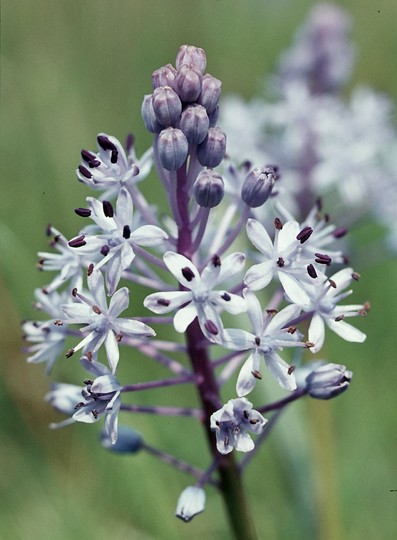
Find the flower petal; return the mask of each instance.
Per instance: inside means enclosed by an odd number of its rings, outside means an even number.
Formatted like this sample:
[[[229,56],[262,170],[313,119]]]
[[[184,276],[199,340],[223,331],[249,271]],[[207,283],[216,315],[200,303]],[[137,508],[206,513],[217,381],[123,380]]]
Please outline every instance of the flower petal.
[[[153,293],[147,296],[143,302],[144,306],[152,311],[157,314],[162,314],[167,313],[174,310],[178,308],[184,304],[192,300],[192,293],[189,291],[169,291],[163,292]]]
[[[274,258],[274,251],[273,244],[264,226],[258,221],[252,218],[247,220],[246,228],[248,237],[254,246],[264,255],[268,258]]]
[[[176,253],[168,251],[164,254],[163,258],[165,263],[169,270],[179,282],[187,288],[190,289],[198,282],[200,281],[200,276],[196,268],[192,262],[181,254]],[[188,278],[184,277],[188,274]]]
[[[273,352],[272,353],[265,355],[265,361],[268,368],[274,377],[280,385],[287,390],[292,391],[296,389],[296,383],[294,374],[290,371],[290,367],[277,353]]]

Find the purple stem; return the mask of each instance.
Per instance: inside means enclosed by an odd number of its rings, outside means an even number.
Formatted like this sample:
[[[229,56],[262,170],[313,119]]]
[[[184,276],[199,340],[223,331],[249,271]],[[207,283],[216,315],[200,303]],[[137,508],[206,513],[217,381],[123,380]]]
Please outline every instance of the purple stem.
[[[120,392],[132,392],[145,390],[159,388],[167,387],[181,384],[192,383],[196,381],[196,377],[194,375],[186,376],[188,375],[178,378],[165,379],[161,380],[151,381],[141,383],[137,383],[123,386]]]
[[[120,410],[129,412],[154,414],[168,416],[185,416],[194,417],[202,420],[203,416],[203,411],[199,409],[176,407],[158,406],[144,406],[132,404],[121,404]]]

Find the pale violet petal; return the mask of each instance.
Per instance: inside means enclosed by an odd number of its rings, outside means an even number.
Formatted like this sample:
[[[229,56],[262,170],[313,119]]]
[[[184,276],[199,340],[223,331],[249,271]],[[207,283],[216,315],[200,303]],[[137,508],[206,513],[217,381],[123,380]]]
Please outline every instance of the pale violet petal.
[[[133,337],[145,337],[154,336],[155,334],[153,329],[147,325],[139,321],[131,319],[123,319],[121,318],[116,320],[117,327],[119,331],[123,334]]]
[[[288,221],[283,225],[282,229],[278,231],[277,243],[278,251],[281,252],[287,249],[293,242],[297,242],[296,237],[300,233],[300,228],[298,222],[294,221]]]
[[[361,331],[348,323],[342,321],[338,321],[327,319],[326,322],[330,329],[332,330],[339,336],[347,341],[360,343],[364,342],[366,338],[366,334]]]
[[[296,384],[295,377],[288,364],[276,353],[272,351],[272,353],[265,355],[265,361],[268,368],[273,376],[276,380],[283,388],[287,390],[292,391],[296,389]]]
[[[172,291],[168,292],[163,292],[153,293],[147,296],[144,301],[144,306],[152,311],[157,314],[162,314],[167,313],[174,310],[178,308],[184,304],[192,300],[192,293],[189,291]]]
[[[248,288],[254,291],[262,289],[266,287],[270,282],[273,276],[275,268],[275,264],[273,260],[270,260],[251,266],[246,273],[244,278],[244,282]]]
[[[88,206],[91,211],[91,219],[103,230],[109,232],[118,229],[114,218],[105,216],[103,208],[103,203],[100,201],[92,197],[87,197],[86,199]]]
[[[247,307],[245,299],[235,294],[229,293],[226,291],[214,291],[210,293],[210,301],[229,313],[234,314],[239,314],[245,312],[247,309]]]
[[[320,315],[314,314],[310,323],[308,332],[308,336],[309,342],[315,345],[309,349],[314,353],[319,351],[322,347],[325,339],[325,334],[324,321]]]
[[[298,317],[301,311],[301,307],[293,304],[287,306],[280,311],[275,315],[273,317],[268,325],[266,329],[266,334],[271,334],[274,330],[283,328],[287,326],[287,325]]]
[[[257,297],[253,293],[249,291],[245,291],[244,295],[247,305],[248,315],[252,325],[254,332],[256,336],[261,336],[263,333],[263,311],[259,301]]]
[[[111,370],[113,374],[116,370],[119,359],[119,354],[118,343],[115,335],[113,331],[109,330],[107,333],[106,338],[104,344],[109,365]]]
[[[241,351],[250,349],[255,347],[255,336],[247,331],[240,329],[225,329],[223,333],[223,346],[228,349]]]
[[[257,378],[253,376],[252,372],[258,369],[257,362],[254,362],[256,355],[252,352],[244,363],[240,371],[236,384],[236,392],[239,397],[245,396],[251,392],[254,388],[256,384]]]
[[[129,290],[127,287],[123,287],[115,292],[111,298],[110,301],[108,313],[111,318],[115,318],[121,313],[126,310],[129,304]]]
[[[310,299],[308,295],[303,288],[302,284],[297,280],[293,277],[285,272],[279,271],[278,273],[279,279],[283,287],[286,294],[290,301],[303,307],[308,307],[310,304]]]
[[[168,234],[158,227],[153,225],[143,225],[134,231],[131,235],[131,240],[136,244],[143,246],[157,246],[161,244],[165,240],[168,238]]]
[[[97,270],[93,270],[87,279],[88,286],[91,293],[94,299],[97,304],[101,309],[105,309],[107,306],[107,302],[104,284],[104,278],[101,272]]]
[[[254,246],[264,255],[268,258],[273,258],[274,254],[274,249],[273,244],[268,233],[263,225],[258,221],[252,218],[247,220],[246,228],[248,237]]]
[[[126,225],[132,226],[133,212],[133,205],[131,196],[127,189],[125,187],[121,188],[117,199],[116,206],[116,220],[120,230]]]
[[[255,446],[253,441],[248,433],[244,431],[241,431],[237,434],[235,434],[235,447],[237,451],[245,452],[249,452],[253,450]]]
[[[180,254],[169,251],[165,253],[163,258],[165,263],[169,270],[180,283],[189,289],[190,289],[196,285],[196,283],[200,282],[200,276],[196,268],[190,260]],[[192,278],[187,280],[181,271],[187,268],[192,274]]]
[[[186,306],[178,310],[175,315],[173,321],[175,329],[178,333],[183,333],[196,317],[197,313],[196,305],[193,303],[191,303]]]
[[[237,274],[243,269],[245,262],[245,254],[237,252],[229,255],[221,260],[221,265],[220,274],[217,280],[218,283],[226,281]]]
[[[95,394],[108,394],[119,391],[121,387],[117,380],[115,376],[109,374],[105,374],[100,376],[95,379],[91,387],[91,391]]]

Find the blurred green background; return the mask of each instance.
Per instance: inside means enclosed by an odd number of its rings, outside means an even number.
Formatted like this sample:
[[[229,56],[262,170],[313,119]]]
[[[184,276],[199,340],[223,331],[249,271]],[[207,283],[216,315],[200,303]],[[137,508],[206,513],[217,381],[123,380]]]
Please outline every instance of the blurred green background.
[[[0,538],[18,540],[118,539],[122,540],[230,538],[221,502],[214,490],[208,488],[206,512],[187,525],[173,518],[177,498],[190,479],[143,454],[133,458],[112,456],[97,446],[98,426],[76,425],[56,432],[48,430],[47,424],[58,417],[42,399],[49,386],[41,365],[28,366],[21,351],[20,320],[35,316],[31,306],[33,289],[46,283],[50,275],[39,274],[35,267],[37,250],[48,250],[44,230],[49,221],[71,238],[81,223],[72,209],[83,204],[88,191],[74,178],[81,148],[95,149],[95,135],[102,130],[122,139],[129,130],[135,133],[140,154],[150,145],[150,137],[143,129],[140,114],[142,95],[151,91],[151,71],[168,62],[173,62],[179,45],[186,43],[202,46],[207,51],[208,71],[222,81],[224,94],[235,92],[249,99],[261,89],[265,77],[274,67],[278,54],[290,44],[294,30],[303,21],[314,2],[299,0],[79,0],[3,0],[1,5],[2,29],[1,74],[2,144],[2,187],[0,223],[1,261],[0,293],[1,319],[1,471]],[[289,409],[248,471],[245,483],[261,539],[386,539],[397,537],[396,384],[396,259],[367,260],[352,301],[370,300],[373,306],[369,318],[356,322],[369,335],[364,345],[349,344],[330,336],[324,353],[330,361],[347,364],[355,373],[350,391],[339,399],[327,403],[308,401]],[[353,15],[353,37],[359,50],[353,82],[361,81],[397,98],[396,34],[397,6],[396,0],[338,2]],[[207,460],[205,441],[201,440],[200,427],[187,420],[159,419],[138,415],[124,420],[145,434],[147,442],[205,467]],[[153,377],[154,364],[143,365],[132,358],[124,373],[132,381]],[[53,377],[80,384],[81,372],[75,374],[66,360],[56,369]],[[149,403],[173,404],[175,398],[164,393],[139,397]],[[361,223],[356,235],[359,242],[367,242],[374,230],[370,223]],[[187,392],[181,389],[177,398],[186,403]]]

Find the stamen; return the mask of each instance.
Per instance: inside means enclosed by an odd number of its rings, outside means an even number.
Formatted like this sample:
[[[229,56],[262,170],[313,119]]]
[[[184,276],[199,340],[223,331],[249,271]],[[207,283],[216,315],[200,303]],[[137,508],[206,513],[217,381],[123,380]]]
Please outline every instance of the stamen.
[[[123,228],[123,236],[125,239],[129,239],[131,235],[131,230],[129,226],[127,225],[126,224]]]
[[[207,320],[204,325],[205,328],[209,333],[213,335],[217,335],[219,332],[218,328],[217,327],[213,321],[209,320]]]
[[[259,380],[262,380],[262,376],[260,372],[258,370],[254,370],[250,373],[252,373],[253,377]]]
[[[109,253],[110,249],[110,247],[106,244],[101,247],[100,252],[103,256],[105,256]]]
[[[92,263],[90,263],[87,269],[87,276],[90,276],[93,272],[94,268],[94,264]]]
[[[170,301],[166,299],[158,299],[157,302],[157,304],[162,306],[167,307],[170,305]]]
[[[79,171],[85,178],[90,179],[91,179],[93,175],[91,173],[87,168],[82,165],[79,165],[78,169]]]
[[[214,255],[212,258],[212,265],[215,267],[220,267],[221,265],[221,260],[219,256],[218,255]]]
[[[309,264],[307,267],[307,272],[310,277],[314,279],[317,278],[317,273],[313,264]]]
[[[101,310],[98,305],[93,305],[92,308],[91,308],[93,312],[99,315],[103,312]]]
[[[315,253],[315,262],[318,262],[316,263],[321,264],[330,265],[332,261],[331,257],[325,254],[317,253]]]
[[[295,365],[290,365],[287,371],[288,375],[290,375],[295,371],[296,367]]]
[[[335,229],[332,234],[335,238],[340,238],[346,235],[348,231],[347,228],[343,227],[341,227],[336,229]]]
[[[352,279],[356,281],[360,281],[359,280],[361,276],[359,273],[355,272],[354,271],[351,275]]]
[[[75,352],[74,349],[72,349],[72,348],[68,350],[65,354],[66,357],[69,358],[72,356],[73,356],[74,352]]]
[[[280,267],[283,267],[285,263],[284,259],[281,257],[279,257],[277,261],[277,265]]]
[[[86,235],[82,235],[73,239],[68,242],[69,247],[76,248],[86,245],[85,236]]]
[[[113,217],[114,213],[113,207],[110,201],[104,200],[102,204],[103,206],[103,211],[105,216],[111,218]]]
[[[256,336],[255,339],[255,343],[257,346],[261,346],[260,345],[261,342],[260,337]]]
[[[276,217],[274,221],[275,228],[278,230],[281,230],[283,227],[282,220],[281,222],[280,218]]]
[[[305,227],[300,231],[296,237],[296,239],[300,241],[301,245],[302,244],[308,240],[312,234],[313,233],[313,229],[311,227],[307,226],[308,227]]]
[[[231,300],[231,296],[227,293],[225,292],[222,296],[221,294],[221,298],[226,301],[230,301]]]
[[[91,210],[86,208],[77,208],[74,210],[77,215],[81,217],[89,217],[91,214]]]
[[[181,272],[182,272],[183,277],[189,282],[193,280],[195,276],[194,275],[193,271],[188,267],[184,267]]]

